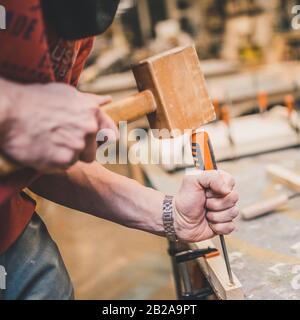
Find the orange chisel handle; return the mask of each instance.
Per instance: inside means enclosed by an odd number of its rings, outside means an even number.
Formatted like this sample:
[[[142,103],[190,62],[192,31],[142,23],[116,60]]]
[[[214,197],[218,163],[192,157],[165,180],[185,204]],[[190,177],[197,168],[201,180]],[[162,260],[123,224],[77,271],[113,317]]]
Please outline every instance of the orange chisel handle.
[[[209,136],[207,132],[203,130],[198,132],[193,130],[192,137],[192,151],[195,167],[204,170],[217,170],[217,166],[212,146]],[[230,284],[234,284],[233,276],[228,255],[227,249],[224,236],[220,234],[220,240],[227,270]]]
[[[196,132],[194,131],[192,135],[192,153],[194,161],[195,167],[200,169],[203,170],[217,170],[217,167],[216,162],[211,144],[208,133],[206,131],[202,131]]]
[[[267,92],[263,91],[261,91],[260,93],[259,91],[258,97],[259,109],[261,113],[265,112],[267,110],[268,104],[268,99]]]
[[[223,105],[221,109],[221,117],[225,124],[229,127],[230,125],[230,111],[228,105]]]
[[[213,99],[213,101],[212,101],[215,111],[217,118],[219,119],[221,115],[220,108],[219,100],[217,99]]]
[[[286,95],[285,98],[285,104],[287,108],[288,112],[288,116],[291,117],[292,114],[295,109],[295,101],[293,96],[291,95]]]

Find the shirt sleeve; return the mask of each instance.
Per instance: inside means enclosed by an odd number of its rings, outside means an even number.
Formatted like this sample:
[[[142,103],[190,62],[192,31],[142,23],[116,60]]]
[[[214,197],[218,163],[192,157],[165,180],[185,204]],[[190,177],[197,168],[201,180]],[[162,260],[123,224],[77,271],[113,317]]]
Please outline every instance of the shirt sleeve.
[[[76,60],[72,69],[71,79],[71,83],[73,86],[77,86],[79,78],[84,66],[87,59],[92,49],[94,41],[94,37],[91,37],[80,41],[79,46],[80,44],[79,52],[78,52]]]

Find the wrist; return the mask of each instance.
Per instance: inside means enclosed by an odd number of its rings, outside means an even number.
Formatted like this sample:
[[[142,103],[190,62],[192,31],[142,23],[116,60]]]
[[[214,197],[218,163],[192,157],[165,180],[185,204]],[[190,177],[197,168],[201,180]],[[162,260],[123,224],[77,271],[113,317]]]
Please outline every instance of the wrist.
[[[174,227],[177,239],[182,241],[189,242],[195,242],[193,238],[195,226],[192,222],[188,220],[186,216],[179,210],[177,205],[176,202],[176,197],[174,197],[173,200],[173,211]]]
[[[156,235],[163,236],[165,235],[165,233],[162,216],[162,211],[163,203],[165,196],[164,194],[158,191],[151,188],[143,187],[146,195],[147,191],[147,197],[143,205],[144,206],[143,215],[139,215],[142,219],[139,224],[141,224],[138,229],[146,231]]]
[[[150,220],[147,224],[150,232],[157,235],[161,236],[165,236],[165,231],[163,221],[162,211],[165,195],[162,193],[158,191],[151,188],[147,188],[152,192],[151,201],[151,202],[147,203],[147,207],[151,210],[151,214],[148,216]]]

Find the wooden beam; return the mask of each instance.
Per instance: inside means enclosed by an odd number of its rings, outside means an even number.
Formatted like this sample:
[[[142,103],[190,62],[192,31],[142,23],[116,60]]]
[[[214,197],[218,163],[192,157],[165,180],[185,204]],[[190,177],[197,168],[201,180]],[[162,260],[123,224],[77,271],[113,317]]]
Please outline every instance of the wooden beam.
[[[285,185],[290,188],[294,190],[299,192],[300,190],[300,175],[289,169],[287,169],[281,166],[277,165],[273,164],[275,165],[271,165],[267,166],[266,171],[269,176],[278,182]]]
[[[228,276],[224,259],[221,254],[218,256],[206,259],[202,258],[197,260],[200,267],[203,273],[207,279],[215,293],[218,299],[223,300],[244,300],[245,296],[240,282],[234,274],[234,285],[231,285],[229,282]],[[213,248],[215,246],[212,241],[208,240],[202,242],[191,244],[190,245],[192,249],[203,249],[209,247]]]

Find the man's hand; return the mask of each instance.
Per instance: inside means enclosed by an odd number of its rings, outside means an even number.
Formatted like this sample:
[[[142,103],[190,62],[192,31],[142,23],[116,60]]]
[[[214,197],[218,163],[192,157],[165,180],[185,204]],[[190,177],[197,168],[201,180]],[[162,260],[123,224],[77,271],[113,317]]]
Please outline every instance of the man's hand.
[[[238,195],[234,189],[235,181],[229,174],[222,171],[202,171],[198,173],[193,171],[194,174],[186,176],[180,190],[175,198],[175,202],[176,210],[174,210],[174,218],[176,234],[180,240],[190,242],[199,242],[211,238],[216,235],[227,234],[231,233],[235,229],[233,221],[238,215],[238,210],[236,206],[238,199]]]
[[[30,167],[45,172],[68,168],[78,160],[89,162],[95,160],[96,146],[96,135],[98,130],[106,128],[114,130],[117,135],[117,129],[113,121],[98,107],[111,101],[110,97],[83,93],[68,85],[57,83],[48,84],[20,85],[0,79],[1,95],[5,94],[6,102],[6,113],[5,118],[1,120],[1,128],[0,149],[8,156],[23,166]]]

